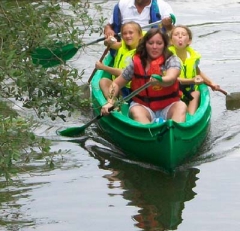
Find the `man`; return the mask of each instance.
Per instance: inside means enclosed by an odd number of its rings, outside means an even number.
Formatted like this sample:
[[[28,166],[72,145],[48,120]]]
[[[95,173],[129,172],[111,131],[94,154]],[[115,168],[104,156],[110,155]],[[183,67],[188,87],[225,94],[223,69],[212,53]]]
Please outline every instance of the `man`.
[[[155,22],[161,20],[162,24],[163,30],[168,31],[172,30],[172,26],[175,22],[175,18],[173,14],[173,10],[169,4],[162,0],[119,0],[119,3],[115,5],[112,16],[110,18],[108,23],[104,29],[104,33],[106,37],[113,36],[119,32],[122,24],[128,21],[134,21],[140,24],[140,26],[145,26],[150,23]]]

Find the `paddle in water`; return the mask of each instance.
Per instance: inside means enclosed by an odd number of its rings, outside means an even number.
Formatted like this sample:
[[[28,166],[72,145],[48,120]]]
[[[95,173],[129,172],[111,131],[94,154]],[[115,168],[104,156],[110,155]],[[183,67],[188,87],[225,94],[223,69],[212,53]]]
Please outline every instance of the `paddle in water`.
[[[240,108],[240,92],[233,92],[229,94],[226,97],[226,106],[227,110],[235,110]]]
[[[103,115],[99,115],[95,117],[94,118],[84,125],[80,127],[71,127],[64,130],[58,131],[57,132],[58,135],[70,137],[74,137],[79,135],[85,131],[85,129],[89,127],[89,126],[97,121],[103,117]],[[136,90],[132,92],[127,96],[123,98],[115,105],[114,105],[109,111],[115,110],[113,109],[118,106],[122,103],[128,101],[140,92],[145,89],[151,85],[151,82],[148,82]],[[156,78],[155,76],[154,78]]]
[[[235,110],[240,108],[240,92],[233,92],[229,94],[224,90],[220,88],[220,89],[215,90],[218,91],[224,94],[225,96],[226,94],[226,106],[227,110]],[[212,87],[212,85],[207,83],[205,84],[209,86]]]

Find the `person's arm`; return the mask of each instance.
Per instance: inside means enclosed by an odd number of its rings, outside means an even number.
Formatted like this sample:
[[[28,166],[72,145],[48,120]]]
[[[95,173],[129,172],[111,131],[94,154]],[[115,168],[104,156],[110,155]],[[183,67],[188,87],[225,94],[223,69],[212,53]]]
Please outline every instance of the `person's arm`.
[[[178,77],[178,81],[181,83],[179,84],[186,85],[194,84],[194,79],[191,79]]]
[[[179,77],[178,79],[180,83],[180,84],[184,85],[188,85],[193,84],[199,85],[203,83],[204,83],[204,79],[199,75],[196,75],[195,77],[191,79],[185,78],[183,78]]]
[[[108,25],[105,25],[104,29],[104,33],[105,37],[111,37],[109,36],[114,37],[115,34],[112,27],[110,23],[106,24]]]
[[[197,67],[197,72],[208,86],[209,84],[210,86],[212,89],[212,90],[216,90],[220,88],[220,86],[211,80],[206,74],[201,71],[199,67]]]
[[[175,18],[173,10],[171,6],[166,2],[162,0],[158,0],[158,4],[160,13],[162,20],[162,25],[167,31],[171,31],[175,22],[174,23],[171,17],[171,15]]]
[[[117,39],[112,36],[107,37],[104,41],[104,45],[107,46],[108,46],[112,49],[117,50],[122,46],[122,42],[118,42]]]
[[[111,108],[114,106],[115,102],[121,88],[125,86],[128,82],[123,78],[122,74],[119,76],[114,80],[109,88],[109,93],[107,98],[107,102],[106,104],[102,106],[101,110],[101,114],[104,115],[108,115],[110,113],[109,110]]]
[[[97,61],[95,65],[95,68],[98,69],[108,72],[112,75],[117,76],[121,75],[122,73],[122,69],[116,68],[111,67],[103,64],[102,62],[98,61]]]
[[[163,18],[162,21],[162,26],[167,30],[165,31],[170,32],[173,28],[172,20],[171,17],[165,17],[167,18]]]
[[[163,77],[162,75],[162,80],[160,83],[158,80],[158,84],[159,82],[161,86],[166,87],[173,85],[176,81],[178,77],[180,74],[180,70],[177,68],[174,67],[167,69],[166,73]]]
[[[201,76],[206,83],[212,84],[213,83],[211,79],[205,74],[201,71],[199,67],[197,67],[197,74]]]
[[[109,18],[108,23],[104,28],[104,34],[106,37],[113,36],[114,36],[115,33],[112,26],[114,22],[114,19],[116,14],[118,15],[119,10],[119,6],[120,2],[119,2],[114,6],[111,16]]]
[[[173,55],[166,60],[164,66],[163,66],[166,71],[164,75],[162,77],[162,82],[160,82],[157,80],[152,80],[154,81],[158,81],[158,82],[161,86],[166,87],[173,85],[180,75],[181,68],[181,64],[179,58],[177,56]]]
[[[122,74],[115,79],[109,89],[109,93],[107,99],[108,103],[103,106],[101,110],[101,114],[104,115],[108,115],[109,113],[109,108],[110,108],[114,105],[116,97],[119,93],[120,89],[126,85],[129,81],[131,81],[134,71],[134,66],[132,60],[129,65],[123,70]]]

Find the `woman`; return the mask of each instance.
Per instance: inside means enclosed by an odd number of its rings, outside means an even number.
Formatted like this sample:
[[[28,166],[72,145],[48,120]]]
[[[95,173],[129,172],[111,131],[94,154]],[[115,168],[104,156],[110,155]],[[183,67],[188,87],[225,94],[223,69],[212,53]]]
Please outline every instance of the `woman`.
[[[113,67],[109,67],[98,61],[97,61],[95,66],[97,70],[98,69],[103,70],[110,73],[111,74],[110,78],[105,76],[101,79],[99,84],[102,91],[106,99],[108,96],[108,90],[114,79],[122,73],[122,69],[123,69],[128,66],[132,59],[132,58],[136,51],[136,47],[138,46],[139,42],[142,37],[142,30],[139,24],[131,21],[124,24],[123,25],[121,29],[122,41],[118,42],[110,37],[105,40],[105,45],[110,46],[110,48],[117,50],[117,53],[114,59],[114,63]],[[125,96],[129,94],[130,82],[126,87],[122,88],[122,95]]]
[[[103,106],[101,110],[102,115],[109,115],[108,109],[113,106],[120,89],[130,81],[132,81],[131,86],[131,90],[134,90],[138,88],[148,81],[152,82],[153,85],[144,90],[134,97],[129,109],[129,114],[132,119],[145,124],[150,123],[160,118],[164,120],[171,119],[177,122],[184,122],[186,117],[186,112],[187,108],[185,103],[180,100],[179,89],[179,84],[177,79],[180,74],[181,65],[178,58],[168,51],[168,39],[167,35],[163,34],[159,28],[155,28],[149,30],[141,40],[131,63],[122,73],[122,74],[115,79],[109,88],[107,101],[109,102]],[[161,82],[151,77],[152,74],[162,75]]]
[[[170,52],[171,51],[179,57],[182,65],[182,70],[180,74],[179,81],[181,84],[181,89],[183,93],[183,100],[187,103],[188,107],[188,112],[191,116],[195,113],[198,107],[200,99],[200,93],[198,90],[198,85],[205,82],[211,84],[213,90],[217,90],[221,87],[215,83],[202,72],[199,67],[199,64],[201,56],[198,52],[193,49],[190,45],[192,41],[192,34],[191,30],[187,27],[182,25],[177,25],[179,26],[175,26],[170,35],[170,43],[173,45],[169,47]]]

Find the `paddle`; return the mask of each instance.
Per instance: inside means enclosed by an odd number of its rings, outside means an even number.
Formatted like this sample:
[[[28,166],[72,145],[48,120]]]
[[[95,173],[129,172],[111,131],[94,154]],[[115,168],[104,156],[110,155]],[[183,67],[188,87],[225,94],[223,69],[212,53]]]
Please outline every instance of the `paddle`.
[[[94,75],[97,70],[96,68],[95,68],[90,76],[88,80],[88,83],[86,83],[80,86],[81,90],[83,93],[82,98],[84,98],[89,99],[90,97],[90,91],[89,84],[91,81]],[[107,54],[110,48],[111,47],[107,47],[104,51],[99,61],[102,62],[105,57]]]
[[[240,92],[233,92],[229,94],[227,92],[220,88],[220,89],[215,90],[218,91],[224,94],[225,96],[226,94],[226,106],[227,110],[235,110],[240,108]],[[211,87],[214,87],[211,84],[207,83],[205,84]]]
[[[55,66],[61,64],[70,59],[77,53],[78,49],[79,49],[84,46],[88,46],[99,42],[105,40],[105,38],[103,37],[83,45],[81,45],[77,47],[73,44],[70,44],[62,46],[62,43],[56,44],[56,48],[53,49],[49,48],[37,48],[31,53],[33,63],[39,65],[41,65],[46,68]]]
[[[232,92],[232,94],[231,92],[229,96],[229,93],[226,97],[226,108],[229,110],[235,110],[240,108],[240,92]]]
[[[65,62],[73,57],[81,47],[83,47],[91,45],[99,42],[105,40],[105,37],[103,37],[86,44],[81,45],[77,47],[74,44],[62,45],[62,43],[57,43],[55,47],[53,48],[37,48],[31,53],[33,63],[36,64],[41,65],[46,68],[56,66],[56,65],[65,63]],[[155,22],[142,27],[144,29],[161,23],[161,19],[160,21]],[[117,34],[120,35],[120,33]]]
[[[103,115],[99,115],[95,117],[94,118],[84,125],[80,127],[71,127],[64,130],[58,131],[57,132],[58,135],[66,136],[69,137],[73,137],[78,135],[84,132],[86,128],[88,128],[91,124],[95,123],[95,122],[103,117]],[[145,89],[151,85],[151,82],[148,82],[142,86],[129,94],[129,95],[123,98],[115,105],[109,109],[109,112],[113,110],[116,107],[120,105],[120,104],[129,100],[140,92]]]
[[[99,61],[100,62],[102,62],[105,57],[110,49],[110,46],[108,46],[104,51]],[[90,83],[95,73],[98,69],[96,68],[95,67],[91,75],[88,80],[88,83]]]
[[[224,94],[224,95],[228,95],[228,93],[224,90],[220,88],[214,91],[218,91]],[[212,88],[213,88],[213,85],[209,83],[205,82],[204,82],[206,85]]]

